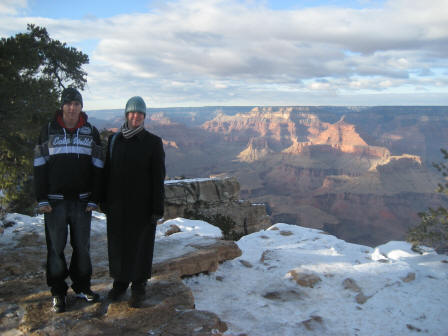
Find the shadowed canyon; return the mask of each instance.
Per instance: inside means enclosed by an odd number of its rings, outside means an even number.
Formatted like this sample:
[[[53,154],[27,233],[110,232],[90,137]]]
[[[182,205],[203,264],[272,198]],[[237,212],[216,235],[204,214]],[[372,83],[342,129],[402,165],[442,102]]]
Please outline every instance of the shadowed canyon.
[[[241,197],[256,203],[265,203],[274,223],[281,222],[322,229],[347,241],[372,246],[392,240],[404,240],[408,228],[419,222],[418,212],[430,207],[447,206],[447,197],[435,192],[442,178],[431,163],[443,160],[439,149],[448,147],[448,107],[342,107],[326,106],[304,107],[215,107],[151,109],[145,128],[163,137],[165,147],[168,176],[192,178],[224,175],[236,177],[241,184]],[[123,111],[119,110],[89,111],[90,120],[99,128],[116,129],[123,121]]]

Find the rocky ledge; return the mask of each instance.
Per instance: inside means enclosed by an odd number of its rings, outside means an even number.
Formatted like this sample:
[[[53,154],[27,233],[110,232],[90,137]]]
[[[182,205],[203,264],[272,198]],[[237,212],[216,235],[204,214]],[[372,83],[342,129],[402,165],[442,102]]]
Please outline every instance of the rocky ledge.
[[[164,219],[180,217],[189,218],[203,218],[212,224],[216,225],[217,219],[224,220],[231,228],[229,229],[239,236],[263,230],[271,226],[271,218],[267,215],[265,204],[256,204],[240,199],[240,185],[238,181],[235,177],[217,177],[213,178],[192,179],[178,180],[170,180],[165,182],[165,194],[166,194]]]

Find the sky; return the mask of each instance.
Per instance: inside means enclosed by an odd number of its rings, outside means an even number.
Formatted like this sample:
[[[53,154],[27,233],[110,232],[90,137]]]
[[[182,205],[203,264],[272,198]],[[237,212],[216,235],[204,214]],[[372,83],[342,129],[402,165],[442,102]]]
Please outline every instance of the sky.
[[[87,86],[83,92],[84,110],[123,108],[129,97],[137,95],[142,96],[150,107],[261,105],[448,105],[448,0],[295,0],[177,0],[169,1],[153,0],[101,1],[0,0],[0,37],[8,37],[26,30],[26,24],[32,23],[46,28],[51,37],[78,48],[89,56],[90,62],[84,69],[88,74]]]
[[[288,224],[278,223],[267,229],[245,236],[236,242],[242,253],[241,257],[221,263],[216,272],[184,278],[184,283],[192,290],[196,309],[214,312],[227,324],[228,330],[223,335],[233,336],[243,334],[254,336],[276,335],[289,336],[301,335],[314,336],[379,336],[390,335],[399,336],[422,335],[440,336],[448,335],[448,289],[448,256],[435,253],[432,249],[422,247],[422,254],[412,251],[410,243],[393,241],[374,248],[345,242],[321,231]],[[162,260],[177,257],[189,253],[192,245],[210,244],[209,239],[223,237],[219,229],[203,221],[175,218],[157,226],[155,260]],[[0,236],[0,253],[8,253],[8,249],[21,243],[25,235],[44,235],[43,216],[31,217],[15,214],[8,214],[7,218],[16,224],[6,228]],[[94,212],[92,224],[93,242],[106,234],[106,222],[104,214]],[[176,225],[181,232],[165,236],[171,225]],[[157,247],[164,245],[178,248],[163,249]],[[165,251],[168,255],[161,255],[160,251]],[[94,245],[93,253],[97,253]]]

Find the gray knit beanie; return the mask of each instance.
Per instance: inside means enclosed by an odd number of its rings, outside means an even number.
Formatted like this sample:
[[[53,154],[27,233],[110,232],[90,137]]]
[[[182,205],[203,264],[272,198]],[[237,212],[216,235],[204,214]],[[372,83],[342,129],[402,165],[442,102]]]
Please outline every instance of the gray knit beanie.
[[[130,98],[126,104],[125,111],[125,115],[130,112],[138,112],[143,113],[146,117],[146,105],[143,99],[139,96],[135,96],[131,98]]]

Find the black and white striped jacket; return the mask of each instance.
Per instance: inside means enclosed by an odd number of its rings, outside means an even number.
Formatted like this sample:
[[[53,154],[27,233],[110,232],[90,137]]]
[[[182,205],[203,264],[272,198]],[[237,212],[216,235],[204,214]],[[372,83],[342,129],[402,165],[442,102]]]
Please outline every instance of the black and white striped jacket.
[[[104,164],[104,152],[98,130],[87,121],[87,116],[82,112],[86,122],[72,133],[58,124],[57,117],[42,128],[34,153],[34,179],[36,198],[40,206],[48,205],[50,200],[72,199],[85,200],[89,205],[96,206],[100,199],[102,172]]]

